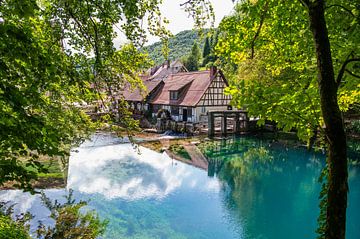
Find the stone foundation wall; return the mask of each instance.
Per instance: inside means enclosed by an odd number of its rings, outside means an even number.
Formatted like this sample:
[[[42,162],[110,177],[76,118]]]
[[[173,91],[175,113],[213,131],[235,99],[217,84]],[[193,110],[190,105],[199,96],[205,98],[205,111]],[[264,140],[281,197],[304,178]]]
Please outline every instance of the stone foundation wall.
[[[156,128],[159,133],[162,133],[168,130],[171,130],[175,132],[184,133],[194,134],[198,130],[197,128],[197,124],[189,122],[178,122],[171,120],[163,119],[159,118],[157,119]]]

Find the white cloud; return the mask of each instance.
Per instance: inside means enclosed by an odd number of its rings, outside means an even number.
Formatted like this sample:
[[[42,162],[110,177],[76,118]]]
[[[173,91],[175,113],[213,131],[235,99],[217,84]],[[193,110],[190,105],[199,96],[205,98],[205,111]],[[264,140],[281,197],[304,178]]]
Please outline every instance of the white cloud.
[[[171,31],[172,34],[176,34],[180,32],[180,31],[193,29],[194,25],[194,21],[188,15],[180,5],[180,4],[185,2],[185,0],[164,0],[163,4],[160,5],[160,10],[163,16],[169,20],[169,24],[166,28]],[[217,27],[220,22],[223,18],[225,16],[230,14],[234,6],[233,0],[211,0],[214,9],[215,15],[215,26]],[[125,35],[116,29],[118,36],[114,41],[115,46],[117,47],[126,42]],[[148,44],[151,44],[160,40],[157,37],[148,35]]]

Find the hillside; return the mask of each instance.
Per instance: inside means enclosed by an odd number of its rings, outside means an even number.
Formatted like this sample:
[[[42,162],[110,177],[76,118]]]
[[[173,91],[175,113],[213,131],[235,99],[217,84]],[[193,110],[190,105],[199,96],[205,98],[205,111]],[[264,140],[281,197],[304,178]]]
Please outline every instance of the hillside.
[[[198,42],[201,52],[204,44],[204,38],[200,39],[197,31],[191,30],[187,30],[180,32],[169,39],[169,57],[171,60],[178,59],[188,55],[195,40],[200,40]],[[159,64],[163,63],[165,59],[162,54],[162,42],[157,42],[150,45],[144,47],[143,50],[148,52],[150,56],[153,60],[155,64]]]

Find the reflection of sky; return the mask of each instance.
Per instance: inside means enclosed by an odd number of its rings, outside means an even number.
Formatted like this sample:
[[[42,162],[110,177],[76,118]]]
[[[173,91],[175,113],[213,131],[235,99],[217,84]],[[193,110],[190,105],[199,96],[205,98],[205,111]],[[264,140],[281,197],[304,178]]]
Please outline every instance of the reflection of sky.
[[[191,177],[191,172],[188,166],[179,162],[175,162],[165,154],[161,154],[146,148],[140,147],[138,152],[129,144],[117,144],[98,147],[80,147],[71,153],[69,168],[68,187],[80,192],[89,194],[96,193],[101,194],[107,199],[120,198],[128,200],[135,200],[145,198],[162,199],[182,185],[183,181],[191,178],[191,187],[199,183],[195,177]],[[210,190],[218,188],[217,181],[207,180],[209,185],[205,185]]]
[[[9,191],[4,191],[0,193],[0,201],[3,202],[9,202],[18,204],[17,211],[22,213],[28,211],[32,206],[36,198],[37,197],[35,197],[28,193],[23,193],[22,191],[18,190],[7,190]]]
[[[206,213],[210,215],[221,213],[221,208],[218,203],[212,204],[213,197],[217,198],[220,187],[217,178],[208,178],[206,172],[174,160],[163,154],[141,147],[136,149],[130,144],[123,144],[119,140],[105,135],[92,137],[92,141],[84,142],[80,147],[72,150],[69,163],[68,183],[67,187],[74,190],[75,200],[89,200],[89,207],[95,209],[103,218],[114,218],[111,211],[125,213],[130,222],[137,213],[145,213],[154,226],[164,227],[163,231],[170,234],[171,228],[164,220],[171,220],[162,215],[170,212],[174,213],[172,221],[177,225],[181,221],[188,222],[194,220],[194,226],[200,217],[207,221],[211,218],[203,218]],[[36,216],[32,222],[41,221],[52,224],[48,217],[50,213],[42,204],[39,195],[33,195],[17,190],[5,190],[0,193],[0,201],[9,201],[16,204],[15,209],[16,214],[29,211]],[[52,199],[63,201],[67,190],[61,189],[45,190],[46,195]],[[119,227],[116,221],[112,219],[109,226],[109,231],[114,230],[116,234]],[[201,206],[208,208],[209,212],[199,211],[198,217],[194,217],[193,211],[201,210]],[[196,206],[195,210],[187,205],[189,199]],[[206,223],[210,225],[217,222],[216,219]],[[33,231],[37,228],[35,222],[31,227]],[[155,211],[160,213],[161,217],[157,218]],[[161,212],[166,208],[170,211]],[[184,227],[189,229],[185,222]],[[197,226],[193,230],[198,230]]]
[[[255,180],[246,179],[246,175],[235,177],[237,184],[232,187],[223,178],[220,183],[217,177],[209,178],[206,172],[171,159],[166,155],[145,148],[139,147],[140,154],[129,144],[123,144],[121,140],[104,135],[98,135],[71,152],[69,167],[68,188],[74,189],[74,197],[77,201],[82,200],[89,201],[87,209],[95,209],[102,219],[109,219],[109,224],[104,238],[157,238],[178,239],[187,238],[191,239],[275,238],[306,238],[315,237],[319,185],[317,180],[321,167],[321,158],[313,156],[304,150],[286,150],[282,148],[270,149],[275,162],[269,168],[266,163],[261,168],[261,162],[255,163],[254,167],[258,173]],[[0,201],[10,201],[17,204],[15,213],[29,211],[36,216],[33,222],[41,221],[51,224],[48,218],[49,211],[45,210],[38,196],[14,190],[0,191]],[[348,220],[348,238],[358,238],[359,233],[358,224],[359,215],[358,211],[360,194],[358,188],[360,180],[358,167],[350,167],[349,175],[350,185]],[[46,195],[52,199],[62,200],[66,190],[62,189],[46,190]],[[225,175],[232,175],[232,171]]]

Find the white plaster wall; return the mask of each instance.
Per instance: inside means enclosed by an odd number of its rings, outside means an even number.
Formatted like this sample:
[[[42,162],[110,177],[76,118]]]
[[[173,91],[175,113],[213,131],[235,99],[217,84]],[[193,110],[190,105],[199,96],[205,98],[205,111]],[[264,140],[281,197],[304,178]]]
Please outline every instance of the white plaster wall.
[[[202,113],[202,106],[199,106],[195,108],[196,123],[197,122],[201,122],[206,120],[207,123],[207,112],[210,111],[223,110],[227,110],[227,106],[205,106],[205,113]]]

